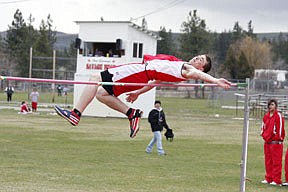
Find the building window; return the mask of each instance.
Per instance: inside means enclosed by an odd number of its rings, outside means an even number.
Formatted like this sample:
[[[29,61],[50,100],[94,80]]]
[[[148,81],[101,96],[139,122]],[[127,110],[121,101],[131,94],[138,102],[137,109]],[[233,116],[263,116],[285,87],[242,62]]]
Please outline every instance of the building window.
[[[133,43],[133,56],[134,58],[137,57],[137,52],[138,44],[137,43]]]
[[[133,57],[135,58],[139,57],[137,58],[142,58],[143,56],[143,43],[133,43]]]
[[[143,52],[143,43],[139,43],[139,47],[138,58],[142,58]]]

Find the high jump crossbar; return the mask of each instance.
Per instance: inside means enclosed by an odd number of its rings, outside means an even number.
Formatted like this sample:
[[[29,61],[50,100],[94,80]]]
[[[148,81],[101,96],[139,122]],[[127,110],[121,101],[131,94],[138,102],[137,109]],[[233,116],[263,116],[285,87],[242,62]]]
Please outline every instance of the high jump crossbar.
[[[195,84],[191,83],[177,83],[173,84],[169,83],[142,83],[132,83],[112,82],[102,82],[84,81],[64,80],[49,79],[35,78],[14,77],[11,76],[0,76],[0,80],[13,80],[17,81],[34,82],[50,83],[65,84],[78,84],[95,85],[99,85],[128,86],[144,86],[163,87],[216,87],[220,85],[215,84],[199,83]],[[231,86],[240,87],[246,87],[248,83],[232,83]]]

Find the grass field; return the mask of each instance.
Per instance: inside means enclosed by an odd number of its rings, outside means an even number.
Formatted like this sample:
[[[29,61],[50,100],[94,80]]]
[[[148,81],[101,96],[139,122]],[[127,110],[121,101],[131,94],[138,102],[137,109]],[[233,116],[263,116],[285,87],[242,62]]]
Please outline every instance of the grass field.
[[[32,191],[67,192],[125,192],[129,191],[138,192],[165,192],[169,191],[186,192],[225,192],[240,191],[240,163],[242,147],[242,140],[243,120],[235,120],[235,111],[209,108],[206,100],[169,98],[157,98],[162,100],[162,106],[166,113],[168,123],[175,133],[175,138],[173,142],[162,141],[167,156],[158,156],[155,148],[152,154],[145,154],[145,147],[153,136],[146,118],[141,121],[141,129],[136,138],[129,139],[128,120],[119,118],[101,118],[83,117],[78,127],[72,127],[60,117],[44,112],[39,114],[19,115],[16,110],[6,109],[0,109],[1,124],[0,129],[0,191],[15,191],[28,192]],[[260,120],[250,120],[248,155],[247,176],[252,181],[246,182],[246,192],[262,191],[269,192],[286,191],[287,188],[266,185],[259,183],[264,177],[263,143],[259,135],[259,131],[261,124]],[[40,101],[49,102],[50,96],[42,95]],[[20,96],[15,94],[15,102],[22,100]],[[5,98],[2,93],[0,100],[5,106]],[[220,118],[215,118],[215,112],[220,113]],[[59,104],[65,102],[58,99]]]

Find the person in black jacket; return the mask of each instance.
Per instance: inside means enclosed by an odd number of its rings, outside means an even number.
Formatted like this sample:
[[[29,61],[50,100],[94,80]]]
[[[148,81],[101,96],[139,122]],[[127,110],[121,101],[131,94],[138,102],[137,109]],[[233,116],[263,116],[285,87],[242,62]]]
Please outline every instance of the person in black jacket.
[[[152,153],[152,150],[155,143],[156,143],[157,147],[158,154],[161,155],[166,155],[163,149],[162,144],[162,137],[161,132],[163,129],[163,127],[167,129],[169,129],[168,125],[165,118],[165,114],[162,108],[161,107],[161,102],[159,101],[155,101],[154,106],[155,108],[152,109],[149,114],[148,118],[148,122],[150,123],[152,131],[154,135],[150,142],[146,148],[146,152],[148,153]]]
[[[10,86],[9,86],[7,87],[6,87],[5,91],[7,95],[7,102],[11,102],[12,100],[12,95],[14,92],[14,87]]]

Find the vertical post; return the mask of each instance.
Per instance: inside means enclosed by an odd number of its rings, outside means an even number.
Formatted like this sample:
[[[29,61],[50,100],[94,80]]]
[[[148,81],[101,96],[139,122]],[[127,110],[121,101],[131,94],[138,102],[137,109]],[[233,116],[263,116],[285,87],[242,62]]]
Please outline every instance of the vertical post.
[[[56,59],[56,52],[57,51],[53,50],[53,80],[55,80],[55,73]],[[55,90],[55,83],[52,83],[52,92],[53,94],[52,101],[54,104]]]
[[[269,93],[270,89],[270,70],[268,70],[268,75],[267,88],[266,92]]]
[[[30,60],[29,65],[29,78],[32,78],[32,63],[33,53],[33,49],[34,48],[30,47],[30,53],[29,62]],[[28,84],[28,101],[30,97],[31,82]]]
[[[242,148],[242,154],[240,166],[241,167],[240,184],[240,192],[245,192],[246,173],[247,157],[248,140],[249,122],[249,107],[248,105],[249,89],[250,88],[249,83],[250,79],[248,78],[247,77],[246,82],[247,85],[245,95],[244,114],[244,122],[243,129]]]
[[[238,100],[239,96],[237,94],[236,96],[236,118],[238,115]]]

